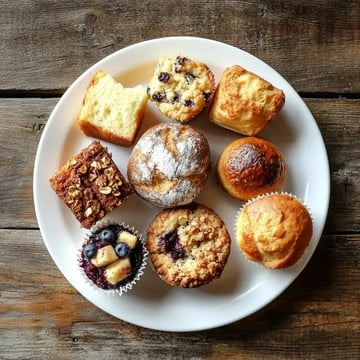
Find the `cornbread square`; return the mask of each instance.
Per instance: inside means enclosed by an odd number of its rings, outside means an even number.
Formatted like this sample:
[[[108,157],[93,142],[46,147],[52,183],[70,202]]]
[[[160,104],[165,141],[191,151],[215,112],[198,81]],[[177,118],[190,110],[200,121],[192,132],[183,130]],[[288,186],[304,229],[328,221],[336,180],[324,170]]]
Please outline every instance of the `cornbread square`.
[[[126,146],[132,146],[142,122],[147,102],[147,96],[145,88],[141,85],[130,88],[125,87],[108,74],[100,70],[93,77],[89,85],[85,95],[78,119],[78,124],[81,130],[85,135],[90,136],[119,145]]]
[[[234,65],[224,70],[216,90],[209,114],[210,121],[220,126],[241,134],[251,136],[259,134],[262,130],[266,128],[279,113],[285,102],[285,97],[284,92],[259,76],[237,65]]]
[[[112,159],[111,155],[106,147],[102,146],[99,141],[93,141],[88,147],[81,150],[79,154],[73,156],[51,177],[49,181],[52,188],[59,197],[71,210],[83,228],[89,228],[106,215],[121,204],[134,192]]]

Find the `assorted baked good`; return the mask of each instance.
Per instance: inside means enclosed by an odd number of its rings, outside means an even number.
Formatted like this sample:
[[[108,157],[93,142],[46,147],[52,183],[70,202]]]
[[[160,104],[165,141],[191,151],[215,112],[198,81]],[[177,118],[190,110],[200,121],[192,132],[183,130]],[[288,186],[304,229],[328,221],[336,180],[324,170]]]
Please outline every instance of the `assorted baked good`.
[[[78,119],[78,124],[80,128],[85,135],[90,136],[119,145],[128,146],[132,145],[135,139],[142,122],[148,98],[144,87],[140,85],[132,88],[125,88],[110,75],[101,70],[96,72],[88,86],[83,102]]]
[[[152,127],[145,132],[133,148],[128,161],[127,176],[136,193],[142,198],[155,206],[164,207],[172,207],[191,203],[199,194],[202,190],[210,169],[211,161],[209,144],[204,135],[190,126],[173,122],[159,124]]]
[[[146,244],[152,264],[156,273],[169,285],[185,288],[190,288],[202,286],[221,276],[229,256],[231,247],[231,238],[222,219],[211,209],[203,205],[192,203],[186,206],[163,210],[153,219],[148,228]]]
[[[213,74],[207,65],[201,62],[179,55],[174,58],[170,57],[164,57],[160,58],[156,66],[152,77],[149,82],[147,90],[149,98],[158,108],[162,114],[174,120],[182,122],[187,122],[199,114],[211,100],[215,87],[215,79]]]
[[[295,264],[303,255],[311,240],[313,229],[312,219],[306,207],[293,195],[284,193],[275,193],[258,197],[244,205],[242,209],[239,213],[236,220],[236,240],[238,245],[249,260],[257,262],[268,268],[277,269],[288,267]]]
[[[109,223],[105,223],[98,226],[88,235],[81,248],[79,258],[79,265],[88,279],[99,288],[106,290],[114,290],[120,294],[131,289],[143,274],[146,263],[147,253],[142,235],[132,228],[124,224]]]
[[[94,140],[89,146],[83,149],[77,154],[73,156],[51,177],[49,181],[52,188],[58,196],[73,213],[76,218],[84,228],[89,228],[121,204],[134,192],[112,159],[112,157],[107,148],[102,145],[99,141]]]
[[[257,75],[245,69],[238,65],[234,65],[224,70],[216,91],[211,106],[209,114],[210,121],[216,124],[241,134],[251,136],[259,134],[279,113],[285,102],[285,96],[283,91],[275,87],[269,82]]]
[[[216,168],[218,180],[227,193],[233,197],[240,200],[248,200],[261,194],[277,191],[282,187],[287,173],[287,168],[285,160],[280,150],[273,144],[270,141],[256,137],[244,137],[233,141],[226,146],[219,155]]]
[[[225,145],[217,160],[216,173],[220,184],[229,195],[239,200],[247,201],[236,217],[236,243],[247,258],[268,268],[277,269],[292,266],[302,257],[311,240],[313,228],[312,219],[306,207],[292,195],[275,193],[283,186],[287,171],[287,166],[281,151],[270,141],[256,137],[279,113],[285,102],[284,92],[257,75],[237,65],[225,69],[215,92],[215,77],[206,64],[179,55],[174,58],[168,57],[160,58],[146,90],[140,85],[133,88],[127,88],[103,71],[96,72],[88,86],[77,122],[83,134],[124,146],[133,146],[142,122],[148,99],[155,104],[163,115],[175,121],[161,123],[146,130],[131,151],[127,166],[127,181],[118,169],[106,147],[96,140],[71,158],[49,180],[52,188],[84,228],[93,229],[82,245],[79,257],[79,265],[89,281],[102,290],[113,290],[120,294],[129,291],[143,274],[148,252],[155,272],[169,285],[184,288],[192,288],[205,285],[220,277],[229,257],[231,246],[231,238],[223,220],[211,209],[194,201],[203,189],[211,167],[210,146],[205,136],[194,128],[184,124],[200,114],[210,102],[209,118],[211,122],[246,136]],[[98,222],[122,203],[134,192],[148,203],[164,209],[153,218],[147,229],[146,242],[138,232],[126,225]]]

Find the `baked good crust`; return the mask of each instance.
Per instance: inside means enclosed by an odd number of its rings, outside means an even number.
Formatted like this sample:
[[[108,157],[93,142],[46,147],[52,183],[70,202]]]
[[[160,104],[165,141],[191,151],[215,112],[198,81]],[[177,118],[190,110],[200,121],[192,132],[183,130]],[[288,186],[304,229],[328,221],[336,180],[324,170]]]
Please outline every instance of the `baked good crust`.
[[[115,144],[123,146],[131,146],[134,142],[140,128],[145,112],[147,101],[147,95],[145,89],[140,85],[133,88],[124,88],[121,83],[117,82],[108,74],[99,69],[94,75],[87,87],[87,89],[77,121],[80,129],[85,135],[89,136]]]
[[[154,71],[153,75],[149,82],[147,90],[149,96],[149,100],[156,104],[161,113],[173,120],[184,123],[189,121],[201,113],[206,106],[210,103],[215,89],[215,79],[214,75],[208,66],[204,63],[180,55],[176,57],[163,57],[159,59]]]
[[[162,123],[149,128],[134,147],[129,158],[127,170],[128,179],[137,194],[145,200],[156,206],[163,207],[171,207],[188,204],[194,200],[202,190],[207,179],[211,164],[210,149],[208,142],[204,135],[190,126],[172,122],[174,123]]]
[[[73,156],[49,179],[50,185],[55,192],[59,197],[72,212],[83,228],[89,228],[106,215],[125,201],[133,192],[131,187],[113,161],[107,148],[103,146],[99,141],[95,140],[87,147],[83,149],[77,154]]]
[[[270,194],[250,202],[243,207],[236,220],[236,238],[238,245],[248,259],[259,263],[268,268],[277,269],[288,267],[294,264],[302,257],[312,238],[313,227],[311,217],[304,205],[293,196],[288,194]]]
[[[234,65],[225,69],[218,85],[210,108],[209,115],[210,121],[220,126],[244,135],[254,136],[258,134],[269,125],[272,120],[278,115],[285,102],[285,96],[283,91],[277,88],[267,81],[255,74],[237,65]]]
[[[231,238],[222,219],[211,209],[203,205],[193,203],[187,206],[170,209],[166,209],[161,212],[153,219],[148,228],[147,235],[146,246],[149,252],[151,261],[156,272],[164,281],[171,285],[186,288],[198,287],[207,284],[216,278],[220,277],[229,257],[231,246]],[[170,244],[165,245],[165,237],[175,232],[176,233],[178,244]]]
[[[233,141],[224,148],[218,158],[216,169],[218,179],[223,188],[233,197],[240,200],[248,200],[262,194],[277,191],[281,188],[285,180],[287,169],[285,160],[280,150],[273,144],[267,140],[255,137],[245,137]]]

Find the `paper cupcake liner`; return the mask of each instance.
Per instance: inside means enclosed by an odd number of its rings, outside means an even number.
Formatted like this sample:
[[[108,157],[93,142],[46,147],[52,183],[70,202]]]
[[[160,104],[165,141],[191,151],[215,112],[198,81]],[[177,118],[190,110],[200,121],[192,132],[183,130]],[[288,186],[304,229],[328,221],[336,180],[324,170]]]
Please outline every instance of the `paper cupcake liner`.
[[[148,258],[148,251],[145,245],[145,241],[142,235],[133,227],[124,223],[125,222],[120,223],[110,219],[101,221],[92,226],[90,230],[91,233],[86,235],[85,239],[81,244],[78,255],[78,267],[87,285],[90,286],[93,290],[102,291],[109,295],[116,295],[121,296],[131,290],[140,279],[143,275],[147,264]],[[81,262],[81,257],[82,249],[83,245],[89,241],[89,236],[111,225],[120,225],[126,230],[137,236],[138,240],[141,245],[142,254],[142,258],[141,263],[135,275],[132,280],[122,285],[117,288],[111,289],[103,289],[99,287],[88,278],[83,268],[80,266]]]
[[[309,214],[312,224],[313,229],[314,227],[314,221],[313,216],[309,207],[305,202],[300,199],[295,195],[288,192],[280,191],[278,192],[271,192],[262,194],[255,197],[245,202],[237,212],[235,218],[234,226],[233,230],[235,235],[236,244],[244,258],[247,262],[259,267],[263,269],[276,270],[290,269],[296,266],[301,266],[303,263],[309,250],[313,237],[313,233],[309,242],[300,258],[293,264],[291,265],[276,269],[271,268],[266,266],[260,262],[255,260],[250,259],[247,255],[241,248],[238,243],[237,234],[237,225],[238,219],[244,208],[250,204],[254,202],[269,196],[276,195],[287,195],[298,201],[302,205],[303,205]]]

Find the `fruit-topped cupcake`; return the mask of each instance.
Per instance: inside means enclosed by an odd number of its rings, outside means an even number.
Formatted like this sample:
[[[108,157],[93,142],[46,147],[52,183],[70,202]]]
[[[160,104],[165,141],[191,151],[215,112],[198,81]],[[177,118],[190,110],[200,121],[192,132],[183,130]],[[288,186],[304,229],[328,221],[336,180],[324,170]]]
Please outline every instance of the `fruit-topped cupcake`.
[[[80,253],[79,260],[79,264],[87,278],[100,289],[107,290],[112,290],[121,295],[131,289],[141,276],[145,267],[147,258],[147,251],[144,246],[142,235],[125,224],[103,223],[92,230],[83,244]]]

